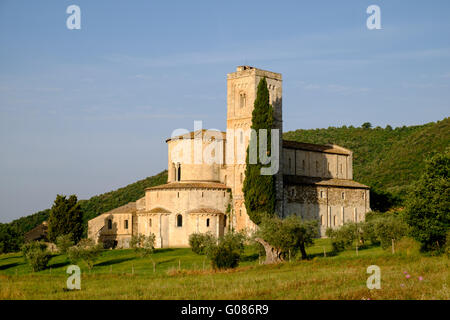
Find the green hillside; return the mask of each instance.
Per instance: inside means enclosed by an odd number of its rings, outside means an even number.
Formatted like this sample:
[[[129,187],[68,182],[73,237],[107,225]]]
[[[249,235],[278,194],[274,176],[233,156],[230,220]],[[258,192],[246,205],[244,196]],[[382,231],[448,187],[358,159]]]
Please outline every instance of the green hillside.
[[[393,129],[389,126],[385,128],[368,128],[342,127],[338,128],[332,127],[325,129],[297,130],[284,133],[284,139],[311,143],[324,144],[333,143],[352,150],[354,154],[353,164],[355,180],[368,185],[375,189],[387,191],[403,199],[408,188],[420,175],[424,167],[424,160],[435,153],[444,151],[449,146],[450,138],[450,118],[445,118],[444,120],[416,126],[400,127]]]

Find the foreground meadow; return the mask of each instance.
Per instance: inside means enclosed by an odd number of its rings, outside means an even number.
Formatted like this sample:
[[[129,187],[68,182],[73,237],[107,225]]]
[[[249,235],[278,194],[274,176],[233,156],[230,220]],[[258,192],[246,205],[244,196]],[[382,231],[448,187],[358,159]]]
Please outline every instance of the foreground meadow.
[[[333,257],[328,240],[320,239],[307,251],[313,258],[307,261],[293,261],[275,265],[261,265],[257,254],[248,247],[239,268],[233,270],[216,272],[210,269],[209,262],[203,257],[192,253],[190,249],[158,249],[152,256],[153,261],[148,258],[140,258],[131,250],[109,250],[104,252],[90,271],[82,264],[81,291],[66,291],[67,268],[70,264],[64,255],[56,255],[51,259],[49,269],[36,273],[32,273],[20,254],[0,255],[0,299],[226,299],[416,299],[450,299],[449,259],[445,256],[430,257],[408,252],[392,254],[378,247],[372,247],[357,251],[345,251]],[[366,271],[369,265],[378,265],[381,269],[381,289],[369,290],[365,284],[369,275]]]

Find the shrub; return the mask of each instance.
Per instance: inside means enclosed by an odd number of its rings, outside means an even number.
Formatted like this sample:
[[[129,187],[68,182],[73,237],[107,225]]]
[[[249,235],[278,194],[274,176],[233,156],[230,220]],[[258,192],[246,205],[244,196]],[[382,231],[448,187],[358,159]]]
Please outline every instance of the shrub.
[[[421,244],[417,241],[412,238],[409,237],[405,237],[401,239],[395,244],[395,252],[403,255],[407,255],[407,256],[419,254],[421,246]]]
[[[201,233],[194,233],[189,236],[189,244],[193,252],[197,254],[202,255],[207,254],[207,249],[217,242],[217,240],[212,233],[208,232],[203,234]]]
[[[77,245],[72,247],[68,249],[68,254],[69,260],[73,263],[77,263],[80,261],[84,261],[90,270],[93,268],[96,259],[98,258],[102,251],[102,245],[98,244],[96,245],[92,239],[82,239]]]
[[[144,257],[150,255],[154,251],[156,236],[152,233],[149,234],[151,235],[147,236],[140,234],[136,236],[132,236],[130,243],[130,247],[134,249],[134,251],[140,255],[142,257]]]
[[[375,229],[377,219],[372,219],[370,220],[366,220],[366,222],[362,224],[362,230],[364,238],[364,239],[368,239],[372,244],[380,244],[380,241],[376,233],[376,227]]]
[[[216,246],[213,246],[209,253],[211,259],[212,267],[215,269],[221,269],[234,268],[238,266],[240,258],[240,254],[237,250],[233,250],[233,248],[225,243],[220,243]]]
[[[49,261],[51,257],[51,253],[47,249],[47,245],[42,242],[30,242],[22,246],[22,252],[26,261],[30,266],[34,272],[46,269]]]
[[[206,249],[207,254],[211,261],[212,267],[215,269],[221,269],[234,268],[239,265],[240,258],[244,250],[244,242],[246,238],[245,234],[240,232],[240,233],[229,232],[224,236],[220,238],[218,244],[212,242]]]
[[[58,249],[61,254],[66,254],[69,248],[74,245],[74,243],[72,239],[72,235],[71,234],[67,234],[65,235],[61,235],[56,238],[56,245]]]
[[[408,227],[406,223],[399,217],[393,216],[385,216],[387,217],[378,218],[373,221],[374,225],[375,234],[383,249],[385,249],[391,246],[393,240],[396,242],[408,234]]]
[[[351,248],[355,240],[359,242],[362,238],[362,230],[361,225],[357,223],[350,222],[345,224],[338,229],[334,229],[328,228],[326,234],[331,240],[333,251],[338,252],[347,249]]]

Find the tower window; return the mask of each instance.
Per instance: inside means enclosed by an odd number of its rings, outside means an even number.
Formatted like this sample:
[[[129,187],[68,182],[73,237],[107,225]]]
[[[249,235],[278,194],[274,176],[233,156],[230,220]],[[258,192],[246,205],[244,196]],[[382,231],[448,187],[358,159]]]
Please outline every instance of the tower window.
[[[152,219],[149,219],[149,227],[152,227]]]
[[[341,194],[341,198],[344,199],[345,199],[345,192],[342,192]]]
[[[210,225],[210,220],[208,217],[206,220],[206,227],[209,227]]]
[[[243,131],[240,131],[240,143],[242,144],[244,142],[243,135]]]
[[[108,223],[107,221],[108,225],[108,229],[111,230],[112,228],[112,219],[108,219]]]
[[[344,165],[340,164],[340,172],[342,175],[343,171],[343,166]]]
[[[177,181],[180,181],[181,179],[181,165],[179,165],[178,168]]]
[[[124,223],[124,229],[128,229],[128,220],[125,220]]]
[[[240,108],[244,108],[246,105],[246,97],[245,93],[241,93],[240,96]]]
[[[324,225],[324,222],[323,215],[320,216],[321,224],[322,225]]]
[[[333,216],[333,225],[336,226],[336,216]]]
[[[227,220],[227,216],[225,214],[224,219],[224,227],[226,227]]]
[[[182,215],[180,214],[178,214],[176,218],[176,226],[178,227],[182,227],[183,222]]]
[[[242,216],[242,209],[239,210],[239,215]]]
[[[243,183],[243,173],[240,173],[240,183]]]

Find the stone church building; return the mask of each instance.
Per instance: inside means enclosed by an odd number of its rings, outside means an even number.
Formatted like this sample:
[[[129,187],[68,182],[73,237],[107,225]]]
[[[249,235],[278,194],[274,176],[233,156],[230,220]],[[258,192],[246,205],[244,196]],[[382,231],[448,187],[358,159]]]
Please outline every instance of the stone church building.
[[[88,237],[109,246],[120,247],[128,247],[132,235],[153,233],[156,237],[156,247],[187,247],[189,234],[210,232],[219,237],[231,229],[252,231],[256,227],[249,218],[246,211],[242,189],[245,176],[245,152],[243,161],[204,161],[200,163],[195,161],[197,146],[201,150],[212,150],[212,157],[219,149],[218,157],[223,160],[233,154],[233,159],[239,158],[238,151],[247,149],[250,134],[245,134],[251,127],[253,107],[259,81],[265,76],[270,94],[270,102],[274,109],[274,127],[280,130],[279,145],[279,169],[276,175],[276,210],[279,216],[284,217],[295,213],[305,219],[317,219],[320,225],[320,235],[324,237],[326,229],[340,226],[349,221],[363,221],[369,209],[369,188],[353,180],[352,151],[336,145],[319,145],[282,140],[282,74],[267,71],[248,66],[239,66],[236,71],[227,75],[227,132],[197,130],[167,139],[168,151],[168,180],[166,184],[146,189],[144,197],[136,201],[102,214],[88,222]],[[195,152],[185,152],[192,147]]]

